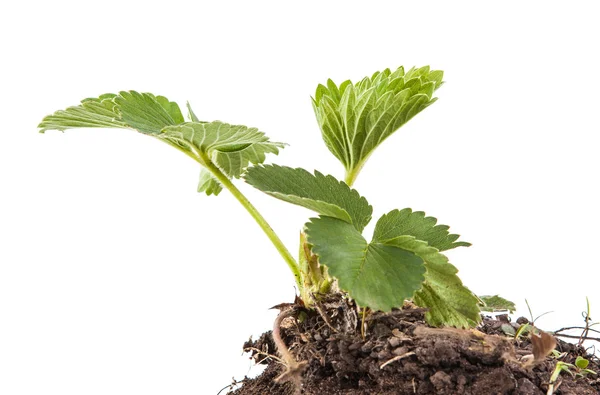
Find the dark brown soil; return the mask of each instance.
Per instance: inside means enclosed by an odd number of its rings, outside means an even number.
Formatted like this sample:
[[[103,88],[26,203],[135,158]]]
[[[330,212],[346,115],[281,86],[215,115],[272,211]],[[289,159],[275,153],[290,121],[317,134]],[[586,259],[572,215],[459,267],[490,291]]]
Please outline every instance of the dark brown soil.
[[[522,357],[532,353],[532,345],[526,337],[518,340],[503,333],[519,327],[503,317],[499,320],[488,318],[475,330],[461,330],[449,328],[431,328],[424,323],[422,311],[409,306],[386,315],[376,314],[367,317],[365,337],[360,334],[360,323],[354,306],[349,301],[337,299],[322,303],[321,310],[328,318],[329,324],[318,313],[299,310],[296,320],[288,317],[282,326],[283,338],[298,361],[308,361],[308,366],[304,372],[301,389],[296,389],[292,383],[275,383],[274,379],[286,369],[283,365],[262,353],[275,355],[276,351],[270,332],[263,334],[260,339],[245,343],[244,349],[253,348],[252,355],[256,362],[269,365],[261,375],[252,379],[245,378],[241,387],[228,393],[234,395],[292,395],[296,394],[395,395],[433,394],[442,395],[497,395],[501,394],[524,395],[547,395],[549,380],[558,359],[549,357],[531,367],[524,363]],[[600,395],[600,380],[597,375],[588,374],[584,377],[574,377],[564,371],[554,385],[554,394]],[[577,355],[591,360],[588,369],[600,372],[598,357],[586,354],[586,349],[558,340],[557,350],[566,353],[559,360],[573,364]]]

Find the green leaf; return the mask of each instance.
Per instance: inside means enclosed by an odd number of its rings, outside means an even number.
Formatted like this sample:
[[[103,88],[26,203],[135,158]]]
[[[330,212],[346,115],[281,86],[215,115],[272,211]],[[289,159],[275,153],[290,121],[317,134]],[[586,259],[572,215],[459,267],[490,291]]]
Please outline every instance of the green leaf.
[[[589,364],[589,360],[586,359],[580,356],[577,356],[575,363],[576,367],[580,369],[587,369],[587,368]]]
[[[90,98],[82,100],[80,105],[69,107],[65,110],[60,110],[51,115],[45,117],[37,128],[41,128],[40,132],[43,133],[47,130],[58,130],[62,131],[72,128],[90,128],[94,127],[115,128],[126,128],[129,126],[121,121],[115,110],[116,106],[112,99],[117,95],[111,94],[106,94],[96,98]]]
[[[221,184],[209,171],[204,168],[201,168],[198,186],[197,191],[201,193],[201,192],[205,192],[207,196],[213,195],[217,196],[221,192],[222,188]]]
[[[426,266],[425,281],[421,290],[415,292],[414,301],[418,306],[430,308],[425,317],[427,321],[431,326],[452,326],[462,328],[473,327],[481,320],[479,308],[480,301],[470,290],[463,285],[460,279],[456,274],[458,270],[450,263],[444,255],[438,253],[437,256],[425,258]]]
[[[239,178],[250,164],[259,164],[264,162],[268,153],[278,154],[280,149],[284,147],[285,145],[281,143],[271,142],[261,142],[259,143],[255,143],[242,150],[231,152],[223,152],[217,151],[214,156],[214,161],[225,173],[231,177]]]
[[[257,166],[249,169],[244,178],[246,182],[258,189],[276,198],[311,209],[322,215],[337,218],[352,224],[360,233],[371,219],[372,209],[365,198],[360,196],[356,190],[351,189],[344,183],[329,175],[327,176],[315,171],[314,175],[301,168],[292,168],[273,165]]]
[[[140,93],[133,91],[123,91],[118,94],[106,94],[99,97],[83,100],[80,105],[62,110],[44,118],[39,126],[41,132],[52,129],[60,130],[89,127],[128,128],[156,137],[176,147],[206,166],[206,160],[212,161],[229,177],[240,177],[250,164],[263,163],[268,152],[277,154],[284,145],[280,143],[270,142],[266,136],[255,128],[231,125],[220,122],[200,122],[188,103],[187,105],[189,116],[194,122],[184,123],[184,118],[178,105],[163,96],[155,96],[149,93]],[[203,170],[200,175],[198,191],[216,195],[221,191],[222,185],[208,172]]]
[[[421,289],[416,292],[413,299],[416,304],[429,309],[426,315],[427,322],[433,326],[471,327],[480,321],[479,299],[469,290],[463,284],[456,274],[458,271],[438,249],[429,245],[427,241],[417,239],[412,235],[401,235],[394,238],[388,238],[392,233],[387,231],[389,227],[389,214],[381,217],[375,228],[373,240],[398,247],[413,252],[425,262],[425,280]]]
[[[74,128],[88,128],[92,127],[115,128],[131,128],[147,134],[158,134],[163,127],[183,122],[183,117],[177,104],[161,96],[156,97],[149,93],[140,93],[133,91],[123,91],[118,94],[104,94],[97,98],[84,99],[79,106],[70,107],[65,110],[60,110],[44,118],[38,127],[42,133],[48,130],[64,130]]]
[[[161,105],[173,120],[175,124],[179,124],[185,122],[185,120],[179,107],[175,102],[170,102],[166,97],[162,96],[156,96],[155,98],[157,102]]]
[[[392,73],[388,68],[382,72],[377,72],[370,78],[366,78],[355,84],[348,80],[338,86],[330,79],[326,86],[319,84],[312,102],[324,141],[329,149],[345,166],[347,174],[356,174],[378,145],[418,113],[433,103],[436,99],[433,94],[442,84],[443,71],[432,70],[427,66],[418,69],[414,68],[405,73],[402,66]]]
[[[484,303],[484,306],[480,306],[480,311],[486,311],[490,312],[506,310],[512,313],[517,309],[514,303],[499,296],[500,295],[495,295],[491,296],[487,295],[485,296],[479,296],[480,300]]]
[[[378,220],[374,232],[373,240],[395,246],[413,252],[425,261],[426,272],[423,287],[414,294],[414,301],[417,305],[429,308],[425,318],[429,324],[435,326],[445,325],[459,327],[471,327],[480,320],[479,299],[466,288],[456,274],[458,270],[448,262],[448,258],[440,253],[440,249],[444,250],[469,243],[455,242],[458,236],[449,234],[447,225],[436,225],[437,219],[425,216],[424,212],[413,212],[409,209],[396,210],[384,215]]]
[[[202,165],[207,166],[209,161],[215,163],[228,177],[239,177],[249,164],[256,164],[264,162],[266,153],[278,153],[283,144],[269,141],[268,137],[257,129],[239,125],[232,125],[217,121],[208,123],[202,122],[190,122],[179,125],[166,127],[156,137],[178,147],[192,156]]]
[[[394,210],[382,216],[378,222],[375,233],[374,238],[382,240],[392,239],[399,236],[407,235],[414,236],[416,239],[426,241],[429,245],[442,251],[462,246],[469,246],[472,244],[465,242],[457,242],[459,235],[448,233],[449,226],[443,225],[436,225],[438,219],[431,217],[426,217],[424,212],[420,211],[413,212],[409,207],[402,210]]]
[[[312,245],[312,250],[319,258],[319,262],[327,267],[330,275],[336,278],[341,289],[345,290],[359,305],[386,312],[393,308],[402,306],[404,300],[413,296],[414,292],[420,288],[423,281],[425,268],[422,259],[412,252],[393,246],[377,242],[367,243],[361,234],[352,224],[336,218],[323,216],[319,218],[312,218],[306,226],[307,241]]]
[[[159,102],[155,96],[149,93],[140,93],[133,91],[122,91],[113,100],[117,105],[116,109],[119,114],[122,121],[134,129],[147,134],[158,134],[165,127],[171,125],[176,125],[184,121],[179,108],[176,103],[169,102],[166,98],[162,97]]]

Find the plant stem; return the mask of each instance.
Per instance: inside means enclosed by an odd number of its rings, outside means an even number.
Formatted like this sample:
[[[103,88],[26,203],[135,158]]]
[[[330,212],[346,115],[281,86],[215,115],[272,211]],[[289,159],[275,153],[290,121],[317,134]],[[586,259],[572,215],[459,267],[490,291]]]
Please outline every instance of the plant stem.
[[[345,182],[348,186],[352,187],[357,177],[361,170],[373,151],[371,151],[371,152],[351,169],[346,169],[345,178]]]
[[[205,166],[225,188],[227,188],[248,212],[265,233],[285,261],[292,272],[300,292],[302,293],[303,285],[299,268],[297,263],[283,243],[264,218],[258,211],[242,193],[220,169],[207,157],[201,154],[201,158]]]
[[[345,182],[347,185],[351,187],[356,179],[360,171],[360,167],[356,167],[347,172],[346,170],[345,178]]]

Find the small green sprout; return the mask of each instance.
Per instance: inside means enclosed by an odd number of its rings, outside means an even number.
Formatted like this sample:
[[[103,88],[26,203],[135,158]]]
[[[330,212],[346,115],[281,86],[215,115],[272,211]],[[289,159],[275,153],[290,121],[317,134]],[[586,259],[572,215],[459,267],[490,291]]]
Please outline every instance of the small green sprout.
[[[589,365],[589,360],[586,359],[581,356],[577,356],[575,363],[576,368],[577,368],[579,373],[584,375],[587,374],[596,374],[596,372],[587,368]]]
[[[547,312],[543,313],[538,316],[534,318],[532,311],[527,299],[524,300],[526,304],[530,315],[530,321],[521,325],[517,330],[514,336],[514,338],[518,340],[523,337],[530,333],[534,333],[534,334],[538,332],[535,326],[535,323],[538,319],[547,314],[552,313],[552,311]]]
[[[187,155],[200,165],[198,191],[214,196],[227,188],[261,228],[278,251],[294,276],[303,304],[310,309],[321,295],[342,290],[361,307],[386,312],[402,306],[407,299],[427,309],[426,318],[430,325],[473,326],[480,321],[479,299],[464,286],[443,251],[470,244],[449,232],[449,226],[437,224],[436,219],[409,208],[389,211],[378,219],[370,242],[363,235],[363,230],[372,218],[373,209],[366,199],[351,187],[368,159],[378,146],[412,118],[436,101],[435,92],[442,84],[443,72],[426,66],[421,68],[385,70],[354,83],[348,80],[338,85],[331,80],[317,87],[312,103],[325,145],[345,168],[344,181],[317,171],[312,173],[303,169],[263,164],[268,154],[277,154],[285,145],[271,140],[259,129],[216,121],[206,122],[199,119],[188,104],[187,121],[177,104],[162,96],[132,91],[124,91],[83,100],[79,105],[58,111],[44,118],[39,126],[42,131],[81,128],[117,128],[133,130],[162,141]],[[304,225],[300,241],[300,260],[295,259],[259,212],[235,184],[236,179],[242,179],[248,184],[275,198],[310,209],[318,214]]]
[[[582,378],[590,374],[596,375],[596,372],[587,368],[590,361],[580,356],[576,358],[575,364],[572,364],[561,361],[557,361],[556,365],[551,375],[547,395],[553,395],[555,386],[559,376],[563,371],[575,378]]]

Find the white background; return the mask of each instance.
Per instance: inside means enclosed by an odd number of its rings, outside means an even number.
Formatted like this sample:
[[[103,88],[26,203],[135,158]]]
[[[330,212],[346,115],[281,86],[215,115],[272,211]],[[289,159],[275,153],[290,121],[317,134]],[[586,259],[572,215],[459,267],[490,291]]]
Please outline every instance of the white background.
[[[182,105],[189,100],[200,118],[257,126],[273,139],[291,144],[273,162],[343,176],[342,167],[323,145],[309,100],[319,82],[358,79],[387,67],[428,65],[445,71],[445,85],[438,90],[439,100],[395,134],[370,159],[355,186],[375,207],[375,218],[394,208],[410,207],[436,217],[474,245],[448,253],[466,285],[479,294],[500,294],[517,302],[520,314],[526,314],[525,297],[537,315],[554,310],[537,323],[547,330],[580,323],[586,295],[590,297],[593,318],[600,315],[598,169],[600,88],[597,53],[600,28],[591,2],[362,2],[214,2],[99,2],[36,1],[0,6],[1,67],[0,216],[0,394],[214,394],[232,380],[247,375],[252,364],[240,352],[243,341],[270,328],[276,313],[268,307],[292,300],[295,291],[291,274],[265,236],[226,191],[216,198],[196,194],[198,164],[159,141],[125,130],[83,130],[37,134],[36,126],[43,116],[101,93],[132,89],[164,95]],[[238,183],[294,252],[300,229],[310,212],[272,199]]]

